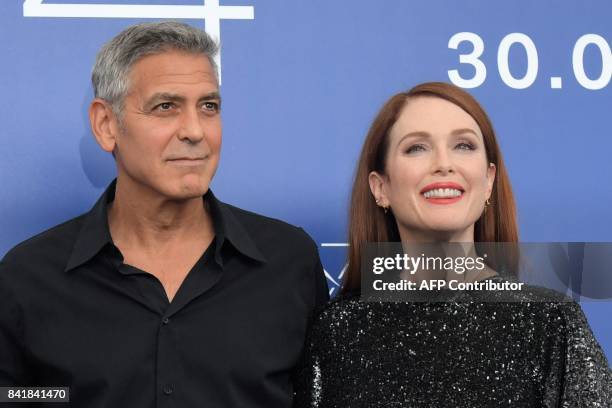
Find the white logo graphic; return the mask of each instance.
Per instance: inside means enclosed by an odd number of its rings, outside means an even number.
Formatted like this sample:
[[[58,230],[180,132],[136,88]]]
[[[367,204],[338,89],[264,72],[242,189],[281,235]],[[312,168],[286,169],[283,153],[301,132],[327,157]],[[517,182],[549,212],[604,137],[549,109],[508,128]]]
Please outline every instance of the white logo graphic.
[[[231,19],[250,20],[254,19],[254,6],[219,6],[219,0],[203,0],[203,5],[133,5],[111,4],[43,4],[43,0],[25,0],[23,7],[23,17],[53,17],[82,18],[140,18],[163,19],[204,19],[206,32],[218,41],[220,40],[220,19]],[[220,53],[214,58],[219,68],[219,76],[221,76],[221,57]]]
[[[341,285],[342,278],[346,271],[348,264],[345,263],[340,271],[335,278],[328,270],[324,268],[324,273],[328,281],[329,291],[330,296],[337,292]],[[345,248],[349,247],[349,243],[328,242],[326,243],[320,243],[321,247],[326,248]]]

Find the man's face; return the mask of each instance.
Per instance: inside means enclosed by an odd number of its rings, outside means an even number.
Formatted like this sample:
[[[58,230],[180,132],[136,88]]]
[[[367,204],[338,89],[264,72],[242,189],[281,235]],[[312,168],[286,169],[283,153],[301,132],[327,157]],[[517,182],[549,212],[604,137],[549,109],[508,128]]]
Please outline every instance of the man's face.
[[[181,200],[200,196],[206,192],[218,166],[221,143],[220,99],[218,85],[214,70],[205,56],[176,51],[170,51],[144,57],[132,66],[129,77],[129,90],[125,99],[119,135],[116,139],[115,152],[119,176],[135,187],[149,189],[164,197],[175,200]]]

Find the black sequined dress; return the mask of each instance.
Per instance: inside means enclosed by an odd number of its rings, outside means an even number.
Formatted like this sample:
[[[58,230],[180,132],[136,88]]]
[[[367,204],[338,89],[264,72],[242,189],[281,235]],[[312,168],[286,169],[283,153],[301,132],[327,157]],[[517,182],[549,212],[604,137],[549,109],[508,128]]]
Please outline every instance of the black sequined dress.
[[[415,303],[363,302],[358,294],[338,296],[313,321],[301,363],[296,372],[295,387],[295,407],[329,408],[382,407],[610,407],[612,396],[612,375],[604,354],[594,337],[579,304],[545,289],[531,287],[518,291],[473,291],[455,292],[446,302]],[[503,282],[503,278],[495,277],[491,281]]]

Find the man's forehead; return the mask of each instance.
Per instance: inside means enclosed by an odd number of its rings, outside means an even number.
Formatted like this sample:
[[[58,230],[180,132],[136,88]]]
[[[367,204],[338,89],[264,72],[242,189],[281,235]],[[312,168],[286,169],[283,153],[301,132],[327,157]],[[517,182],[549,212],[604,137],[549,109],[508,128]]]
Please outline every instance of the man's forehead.
[[[151,61],[155,61],[158,63],[165,61],[175,61],[179,59],[185,61],[190,60],[202,63],[208,67],[212,73],[213,69],[208,57],[202,53],[190,52],[177,49],[166,49],[145,54],[141,56],[135,61],[132,63],[132,67],[145,64]]]
[[[176,94],[191,93],[209,94],[213,92],[218,92],[218,84],[216,75],[207,57],[203,55],[172,51],[165,52],[144,57],[133,65],[129,75],[130,81],[130,93],[134,92],[150,94],[166,92]]]

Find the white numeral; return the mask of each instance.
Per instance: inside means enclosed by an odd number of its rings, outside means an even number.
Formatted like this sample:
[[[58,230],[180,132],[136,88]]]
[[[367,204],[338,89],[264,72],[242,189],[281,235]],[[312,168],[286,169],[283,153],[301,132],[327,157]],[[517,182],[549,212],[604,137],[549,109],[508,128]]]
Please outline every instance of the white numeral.
[[[573,63],[574,74],[578,82],[585,88],[591,90],[596,90],[601,89],[607,86],[612,76],[612,54],[610,46],[604,38],[595,34],[586,34],[579,38],[574,47],[572,59]],[[602,58],[602,66],[601,75],[596,79],[591,79],[587,77],[584,68],[584,52],[586,47],[591,44],[596,45],[600,50]]]
[[[463,88],[474,88],[483,84],[486,78],[487,73],[485,64],[479,59],[484,50],[484,43],[481,37],[474,33],[468,32],[461,32],[455,34],[449,39],[448,48],[453,49],[458,49],[459,44],[466,41],[471,43],[473,47],[472,53],[466,54],[460,54],[459,58],[459,62],[463,64],[469,64],[473,66],[475,70],[475,75],[470,79],[462,78],[457,70],[449,70],[448,73],[449,79],[456,85]]]
[[[501,78],[505,84],[514,89],[523,89],[527,88],[533,84],[537,76],[538,70],[538,54],[534,43],[527,35],[520,33],[512,33],[505,36],[499,45],[497,58],[499,73]],[[515,78],[510,71],[509,64],[509,52],[511,47],[517,43],[522,45],[525,50],[527,58],[527,69],[525,75],[521,78]]]

